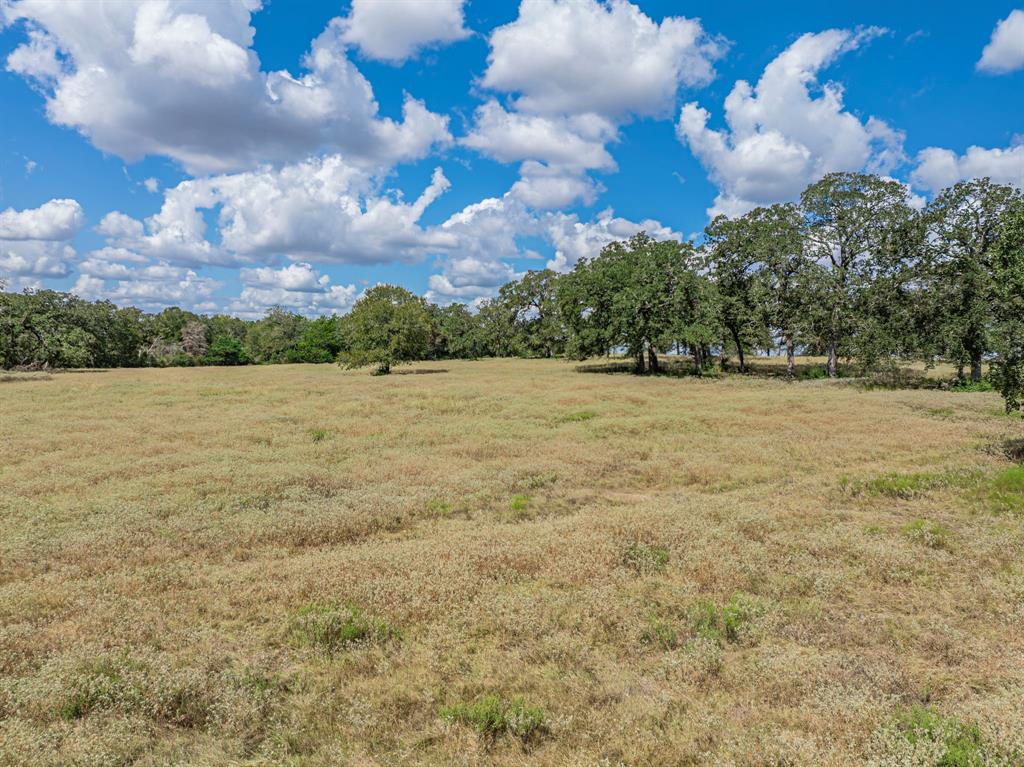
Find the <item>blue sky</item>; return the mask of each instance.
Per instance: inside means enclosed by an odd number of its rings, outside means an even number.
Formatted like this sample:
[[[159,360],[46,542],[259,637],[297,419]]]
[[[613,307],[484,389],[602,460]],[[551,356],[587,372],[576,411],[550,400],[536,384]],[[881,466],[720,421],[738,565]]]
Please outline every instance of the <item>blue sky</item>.
[[[946,184],[982,174],[1024,187],[1024,10],[1018,2],[854,3],[753,3],[538,1],[373,0],[369,2],[139,1],[16,0],[0,4],[0,106],[0,276],[11,289],[46,286],[155,310],[170,305],[257,317],[275,304],[308,314],[345,311],[368,284],[395,282],[440,302],[479,300],[525,269],[549,266],[563,271],[609,242],[644,228],[659,237],[693,237],[714,213],[740,214],[756,205],[794,198],[808,181],[831,170],[871,170],[903,180],[917,205]]]

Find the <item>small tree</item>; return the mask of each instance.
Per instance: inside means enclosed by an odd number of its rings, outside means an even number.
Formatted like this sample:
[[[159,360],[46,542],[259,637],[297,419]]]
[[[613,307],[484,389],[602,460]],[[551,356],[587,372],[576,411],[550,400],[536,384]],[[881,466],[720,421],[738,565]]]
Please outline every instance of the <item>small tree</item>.
[[[355,304],[350,314],[344,318],[344,332],[348,348],[340,355],[339,362],[348,369],[376,365],[378,375],[388,374],[393,365],[426,358],[430,351],[431,325],[430,317],[423,299],[400,287],[389,285],[379,285],[367,291]]]

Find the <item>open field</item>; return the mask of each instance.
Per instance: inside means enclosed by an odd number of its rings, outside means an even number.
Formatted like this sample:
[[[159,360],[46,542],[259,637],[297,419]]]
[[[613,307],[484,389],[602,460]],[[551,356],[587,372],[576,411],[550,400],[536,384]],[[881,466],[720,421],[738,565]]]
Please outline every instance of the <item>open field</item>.
[[[1024,470],[1017,466],[1024,430],[993,393],[864,390],[848,383],[730,376],[713,380],[578,373],[565,361],[423,362],[381,379],[331,366],[119,370],[0,381],[0,765],[712,765],[955,765],[1024,764]]]

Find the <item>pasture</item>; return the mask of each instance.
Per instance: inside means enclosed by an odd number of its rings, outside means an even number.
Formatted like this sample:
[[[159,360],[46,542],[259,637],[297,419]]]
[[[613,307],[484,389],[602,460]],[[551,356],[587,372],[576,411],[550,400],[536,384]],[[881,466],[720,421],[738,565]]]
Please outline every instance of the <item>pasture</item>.
[[[0,765],[290,765],[931,765],[1024,763],[1024,484],[1022,429],[995,393],[866,389],[848,381],[796,381],[742,375],[703,379],[581,373],[563,360],[483,360],[418,363],[381,378],[328,365],[153,369],[19,376],[0,382]]]

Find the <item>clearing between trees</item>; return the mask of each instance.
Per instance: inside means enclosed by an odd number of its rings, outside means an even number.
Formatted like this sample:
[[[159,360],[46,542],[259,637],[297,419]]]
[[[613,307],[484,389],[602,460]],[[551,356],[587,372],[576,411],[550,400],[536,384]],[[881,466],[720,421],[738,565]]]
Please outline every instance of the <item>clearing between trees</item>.
[[[142,369],[9,377],[0,394],[0,765],[723,765],[1011,765],[1024,763],[1024,435],[995,392],[869,389],[852,382],[728,375],[713,378],[584,374],[563,360],[495,360],[419,362],[383,378],[327,365]]]

